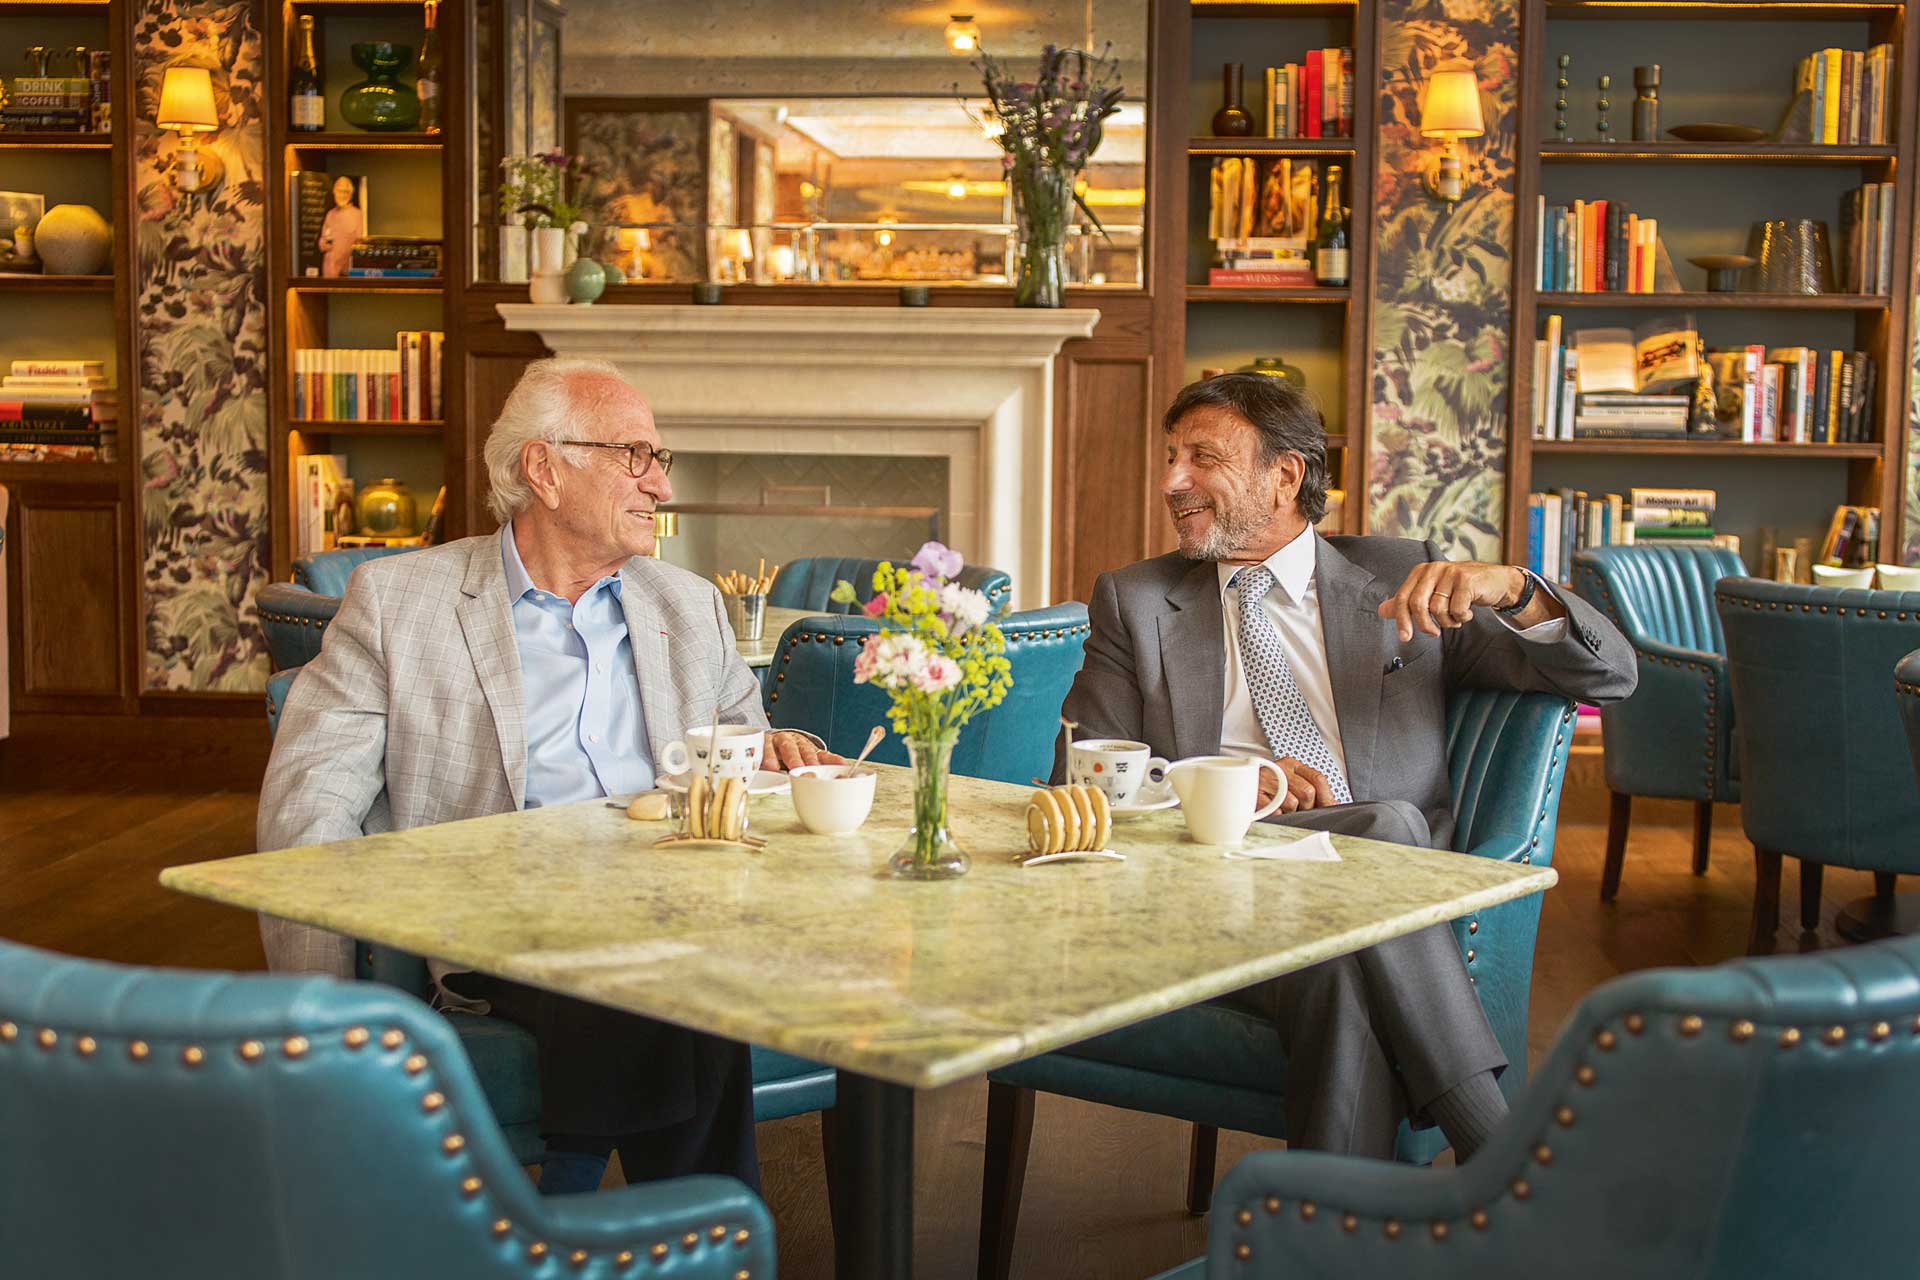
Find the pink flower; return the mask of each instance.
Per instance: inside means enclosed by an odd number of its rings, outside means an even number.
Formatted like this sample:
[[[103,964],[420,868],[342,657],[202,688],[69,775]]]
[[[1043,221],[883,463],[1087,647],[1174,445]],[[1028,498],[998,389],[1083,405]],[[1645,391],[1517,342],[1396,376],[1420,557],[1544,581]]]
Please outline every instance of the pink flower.
[[[881,617],[886,611],[889,603],[889,596],[883,592],[875,595],[861,607],[866,617],[873,618]]]
[[[937,653],[929,655],[923,668],[911,678],[915,688],[926,693],[940,693],[952,688],[959,683],[961,676],[960,667],[950,658]]]
[[[939,542],[930,540],[922,545],[913,558],[911,564],[924,578],[932,580],[946,580],[957,576],[965,565],[964,556]]]

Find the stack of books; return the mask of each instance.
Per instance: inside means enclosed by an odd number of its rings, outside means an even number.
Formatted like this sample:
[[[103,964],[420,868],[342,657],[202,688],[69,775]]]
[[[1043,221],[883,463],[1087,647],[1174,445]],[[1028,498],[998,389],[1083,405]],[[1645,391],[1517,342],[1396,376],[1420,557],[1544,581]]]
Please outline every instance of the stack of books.
[[[442,273],[442,241],[438,239],[394,236],[368,236],[355,240],[351,246],[348,277],[438,278]]]
[[[1548,205],[1543,195],[1537,201],[1536,287],[1542,291],[1656,293],[1658,221],[1632,213],[1623,202],[1574,200],[1571,205]]]
[[[1635,488],[1630,491],[1629,519],[1631,523],[1630,540],[1636,543],[1663,541],[1679,541],[1718,545],[1714,525],[1717,497],[1716,491],[1709,489]]]
[[[1767,348],[1757,344],[1738,348],[1713,350],[1708,353],[1723,409],[1731,407],[1736,411],[1739,439],[1745,442],[1838,443],[1869,442],[1875,437],[1872,403],[1877,381],[1876,361],[1866,353],[1798,347]]]
[[[1560,314],[1547,316],[1545,337],[1535,343],[1532,437],[1536,439],[1561,440],[1607,438],[1687,439],[1692,414],[1693,388],[1700,375],[1697,328],[1690,314],[1655,317],[1633,330],[1621,328],[1588,328],[1565,335]]]
[[[1311,287],[1317,284],[1310,251],[1317,224],[1318,169],[1314,161],[1290,157],[1248,157],[1225,157],[1214,162],[1210,175],[1208,234],[1216,249],[1207,282],[1214,286]]]
[[[1645,395],[1622,392],[1584,392],[1577,395],[1572,426],[1573,439],[1615,438],[1628,439],[1686,439],[1692,396],[1681,394]]]
[[[1878,507],[1843,505],[1836,508],[1821,547],[1817,562],[1836,567],[1859,567],[1876,563],[1880,532],[1881,512]]]
[[[0,131],[107,132],[110,128],[110,54],[106,51],[88,51],[86,73],[67,76],[13,76],[9,81],[5,105],[0,108]]]
[[[8,374],[0,378],[0,451],[13,461],[71,460],[114,461],[117,457],[117,400],[108,384],[103,360],[13,360]]]
[[[1352,48],[1326,48],[1307,51],[1304,62],[1266,68],[1267,136],[1277,138],[1352,137],[1354,124],[1354,60]]]
[[[1883,145],[1889,141],[1888,113],[1894,66],[1894,46],[1878,43],[1864,52],[1827,48],[1802,58],[1795,67],[1794,92],[1811,96],[1810,142],[1825,145]]]
[[[436,331],[405,331],[398,334],[394,350],[303,348],[294,352],[293,417],[299,421],[438,421],[443,413],[442,360],[443,333]]]
[[[1568,488],[1529,494],[1527,536],[1527,568],[1549,581],[1566,584],[1571,578],[1573,560],[1579,551],[1593,547],[1659,541],[1682,541],[1740,550],[1737,536],[1716,533],[1713,524],[1717,498],[1714,490],[1692,489],[1635,488],[1625,497],[1617,493],[1593,494]]]
[[[1893,273],[1894,183],[1866,183],[1842,196],[1840,223],[1840,261],[1844,291],[1863,294],[1890,293]]]

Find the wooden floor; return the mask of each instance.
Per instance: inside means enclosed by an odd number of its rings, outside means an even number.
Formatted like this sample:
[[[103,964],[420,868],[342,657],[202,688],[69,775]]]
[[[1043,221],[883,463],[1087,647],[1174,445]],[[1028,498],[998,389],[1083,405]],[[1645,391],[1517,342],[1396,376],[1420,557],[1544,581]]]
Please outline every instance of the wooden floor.
[[[166,865],[251,851],[256,797],[243,791],[206,794],[148,786],[24,787],[0,766],[0,935],[52,949],[125,962],[256,969],[263,959],[251,915],[162,891],[155,876]],[[1751,850],[1740,836],[1737,809],[1721,808],[1711,870],[1701,879],[1689,874],[1688,834],[1674,827],[1645,826],[1635,834],[1618,903],[1605,908],[1596,900],[1604,829],[1563,823],[1555,859],[1563,880],[1545,899],[1533,988],[1531,1048],[1537,1062],[1567,1013],[1591,988],[1619,973],[1653,966],[1709,964],[1744,953],[1753,877]],[[1205,1222],[1182,1213],[1187,1128],[1177,1122],[1044,1096],[1039,1103],[1015,1274],[1052,1280],[1147,1276],[1203,1251]],[[973,1275],[985,1105],[985,1084],[974,1082],[926,1095],[920,1105],[916,1164],[917,1246],[922,1280]],[[832,1274],[816,1117],[763,1125],[760,1137],[767,1196],[778,1219],[783,1280],[816,1280]],[[1797,878],[1790,863],[1783,887],[1781,950],[1837,945],[1832,923],[1837,907],[1872,890],[1866,874],[1828,871],[1821,931],[1798,936]],[[1240,1135],[1222,1135],[1221,1170],[1260,1143]],[[1594,812],[1590,797],[1569,812]]]

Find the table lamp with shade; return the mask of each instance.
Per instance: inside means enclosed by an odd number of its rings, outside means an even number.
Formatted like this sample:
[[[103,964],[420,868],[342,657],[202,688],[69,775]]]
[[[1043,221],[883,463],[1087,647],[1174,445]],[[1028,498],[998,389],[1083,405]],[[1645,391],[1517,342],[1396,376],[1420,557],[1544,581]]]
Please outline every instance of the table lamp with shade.
[[[156,122],[161,129],[180,133],[173,171],[174,184],[183,192],[196,193],[208,191],[219,184],[224,174],[224,164],[216,154],[200,150],[196,134],[215,131],[221,124],[216,108],[210,71],[202,67],[173,66],[166,68]]]
[[[1436,170],[1427,176],[1428,191],[1436,197],[1451,204],[1461,199],[1463,186],[1459,139],[1482,136],[1485,132],[1477,76],[1471,64],[1462,59],[1437,66],[1430,74],[1421,101],[1420,131],[1423,136],[1443,139],[1443,145]]]

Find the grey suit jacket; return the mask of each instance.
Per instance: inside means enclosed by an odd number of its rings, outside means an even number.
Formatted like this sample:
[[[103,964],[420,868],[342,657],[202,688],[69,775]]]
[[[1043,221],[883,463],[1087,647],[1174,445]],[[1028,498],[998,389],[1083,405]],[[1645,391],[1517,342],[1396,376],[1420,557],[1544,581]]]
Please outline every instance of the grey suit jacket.
[[[522,678],[498,537],[488,534],[357,567],[318,657],[304,668],[290,690],[262,788],[257,833],[260,850],[310,845],[517,810],[524,800],[527,749]],[[622,569],[622,598],[649,734],[655,751],[718,714],[722,722],[766,726],[757,679],[739,656],[718,589],[694,574],[649,558],[634,558]],[[353,976],[350,940],[315,928],[263,915],[262,932],[270,967]]]
[[[1446,558],[1433,543],[1386,537],[1316,536],[1316,583],[1329,670],[1351,792],[1357,800],[1405,799],[1426,814],[1436,848],[1450,846],[1453,831],[1445,736],[1446,696],[1457,686],[1548,692],[1599,705],[1627,697],[1638,679],[1633,649],[1600,612],[1570,593],[1552,592],[1568,613],[1566,636],[1556,644],[1528,643],[1484,608],[1465,627],[1400,643],[1393,624],[1375,612],[1419,563]],[[1078,723],[1077,737],[1115,737],[1141,741],[1169,759],[1218,753],[1223,719],[1225,635],[1216,567],[1174,553],[1100,575],[1093,594],[1085,661],[1063,706],[1063,716]],[[1065,734],[1056,753],[1056,779],[1065,777]]]

